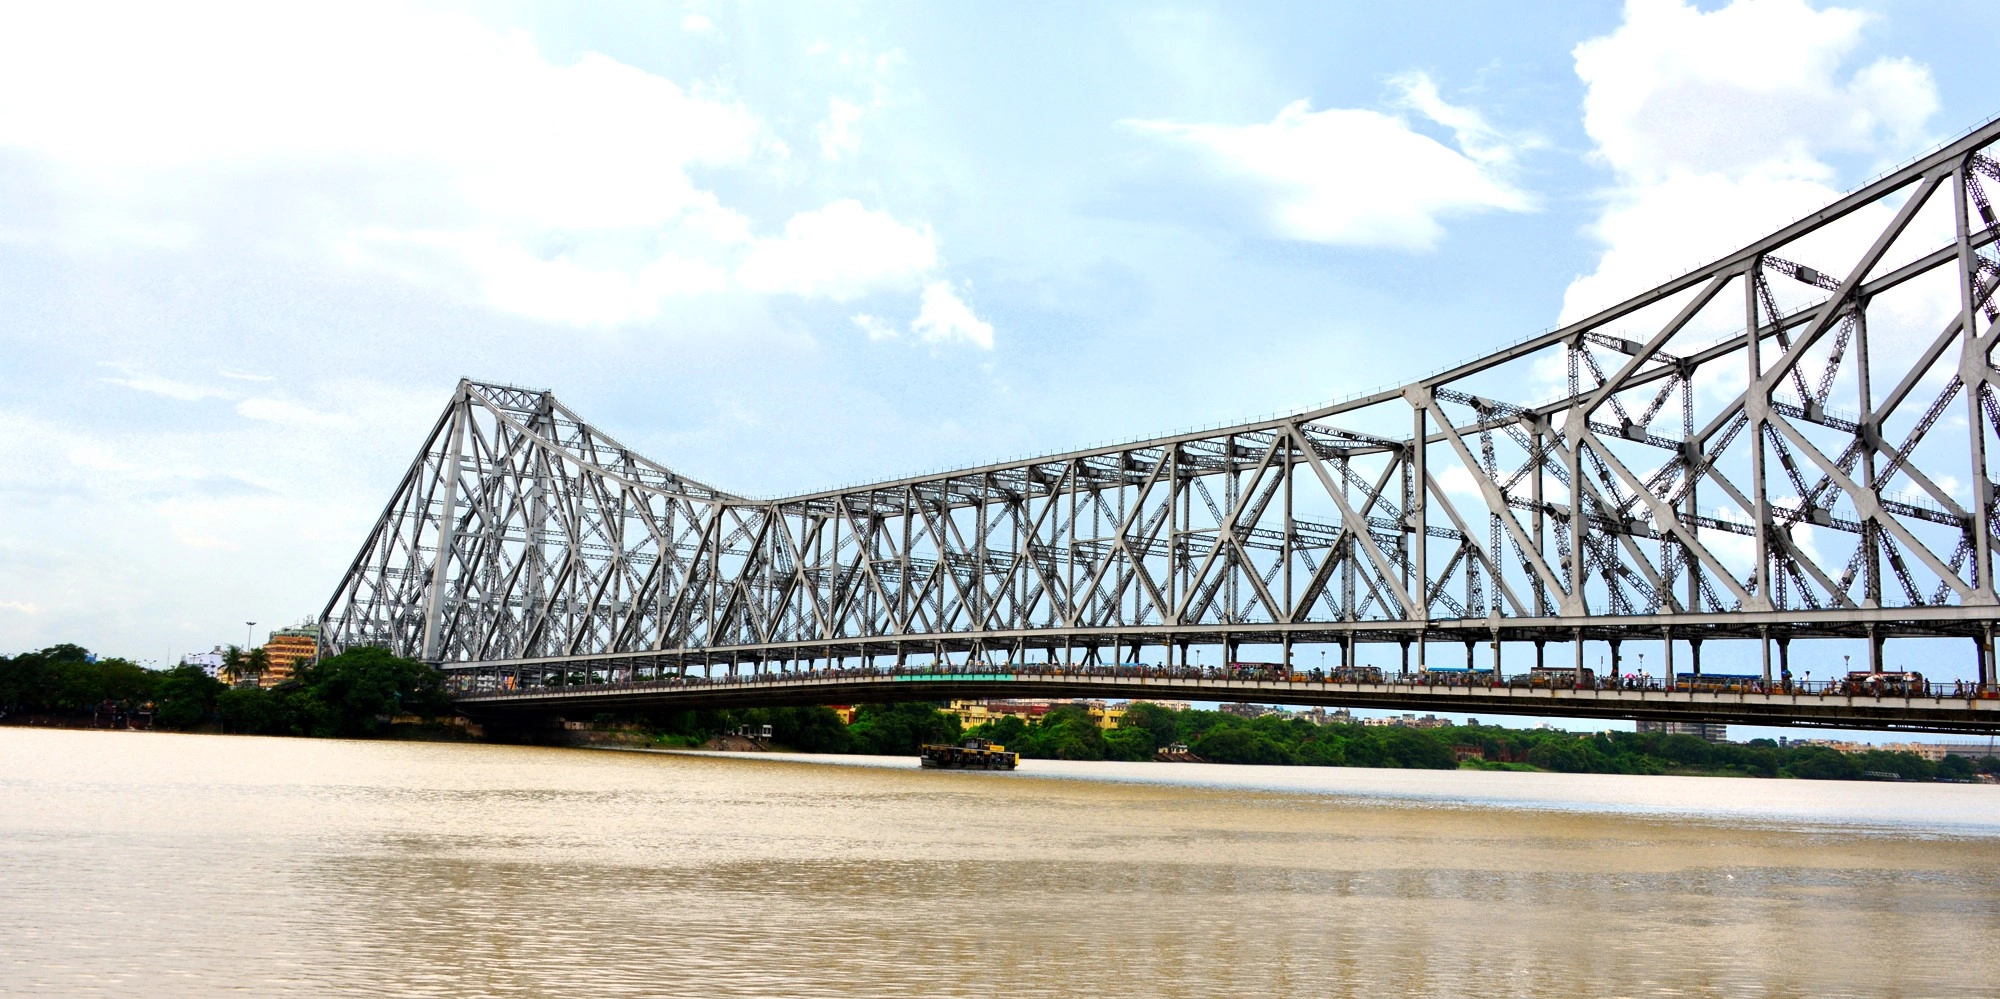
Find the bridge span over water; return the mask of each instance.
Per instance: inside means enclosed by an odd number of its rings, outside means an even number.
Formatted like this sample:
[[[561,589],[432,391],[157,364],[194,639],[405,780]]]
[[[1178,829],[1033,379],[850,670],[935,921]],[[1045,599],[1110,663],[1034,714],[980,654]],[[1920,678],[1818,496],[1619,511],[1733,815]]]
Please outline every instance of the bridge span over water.
[[[1078,693],[1519,713],[1993,731],[1996,485],[1990,452],[2000,443],[2000,373],[1994,366],[2000,223],[1988,191],[2000,185],[1993,121],[1765,238],[1594,315],[1403,385],[1260,421],[780,498],[749,498],[700,482],[630,451],[543,391],[462,381],[324,610],[327,650],[374,644],[441,665],[470,709],[556,712],[610,704],[725,703]],[[1334,653],[1333,670],[1389,654],[1407,679],[1447,660],[1508,672],[1506,650],[1582,670],[1585,642],[1607,643],[1605,678],[1569,688],[1293,681],[1302,649]],[[1859,672],[1923,669],[1932,683],[1890,705],[1815,689],[1792,669],[1799,649],[1824,683],[1834,671],[1812,642],[1859,639]],[[1212,662],[1277,661],[1282,679],[1117,676],[1115,665],[1149,657],[1168,670],[1192,670],[1204,649]],[[1697,681],[1704,642],[1753,642],[1761,651],[1753,689]],[[1953,639],[1947,658],[1903,665],[1885,646],[1910,637]],[[1658,681],[1629,680],[1620,649],[1652,648]]]

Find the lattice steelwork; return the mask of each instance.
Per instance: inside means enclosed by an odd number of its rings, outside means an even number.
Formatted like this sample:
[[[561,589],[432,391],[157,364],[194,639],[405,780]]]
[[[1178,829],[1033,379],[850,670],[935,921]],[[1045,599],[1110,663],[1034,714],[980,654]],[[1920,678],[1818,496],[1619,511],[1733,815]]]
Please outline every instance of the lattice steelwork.
[[[1987,453],[2000,434],[1994,351],[2000,228],[1988,191],[2000,184],[1997,121],[1740,251],[1584,320],[1408,385],[1283,419],[771,501],[729,495],[634,455],[543,393],[464,381],[326,609],[327,645],[379,644],[445,664],[651,651],[663,662],[934,654],[1123,656],[1136,644],[1342,642],[1453,641],[1937,635],[1976,638],[1982,681],[1990,682],[1995,488]]]

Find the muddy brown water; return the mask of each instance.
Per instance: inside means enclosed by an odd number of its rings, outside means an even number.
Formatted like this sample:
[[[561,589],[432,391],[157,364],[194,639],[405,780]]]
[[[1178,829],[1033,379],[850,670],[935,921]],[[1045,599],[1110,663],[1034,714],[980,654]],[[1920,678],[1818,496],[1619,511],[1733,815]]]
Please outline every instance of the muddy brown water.
[[[664,754],[588,750],[0,729],[0,995],[779,996],[1989,996],[2000,994],[2000,787],[1030,762],[1014,774],[919,771],[913,761]]]

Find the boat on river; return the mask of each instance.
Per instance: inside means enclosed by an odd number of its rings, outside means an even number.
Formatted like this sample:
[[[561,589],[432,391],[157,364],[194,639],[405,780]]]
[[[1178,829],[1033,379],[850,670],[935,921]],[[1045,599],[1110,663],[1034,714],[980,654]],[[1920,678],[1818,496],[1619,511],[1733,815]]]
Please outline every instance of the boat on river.
[[[920,751],[920,763],[923,768],[956,769],[1012,770],[1018,765],[1019,754],[1009,751],[1003,746],[982,738],[970,738],[959,744],[924,744]]]

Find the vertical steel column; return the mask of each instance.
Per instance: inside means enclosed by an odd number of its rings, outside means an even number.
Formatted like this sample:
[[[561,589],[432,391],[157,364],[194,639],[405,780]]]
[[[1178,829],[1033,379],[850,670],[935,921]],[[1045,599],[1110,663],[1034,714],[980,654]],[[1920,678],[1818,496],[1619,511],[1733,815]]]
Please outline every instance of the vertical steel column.
[[[1569,590],[1564,611],[1576,615],[1588,614],[1584,587],[1585,571],[1585,554],[1589,529],[1584,500],[1582,452],[1590,413],[1574,401],[1566,413],[1564,430],[1567,440],[1568,509],[1571,538],[1571,549],[1568,568]],[[1587,348],[1580,332],[1565,348],[1569,352],[1570,385],[1573,399],[1580,399],[1578,376],[1579,358]]]
[[[1580,688],[1583,681],[1583,672],[1585,668],[1585,653],[1583,633],[1581,628],[1573,629],[1574,644],[1573,685]]]
[[[1979,640],[1982,646],[1982,651],[1978,681],[1983,688],[1995,684],[1996,665],[1993,637],[1993,625],[1989,622],[1983,626],[1982,634]]]
[[[1420,624],[1428,621],[1429,599],[1427,543],[1427,408],[1417,396],[1424,389],[1412,388],[1405,394],[1412,408],[1412,432],[1408,480],[1411,484],[1406,514],[1412,534],[1413,555],[1406,573],[1406,587],[1414,574],[1415,586],[1408,589],[1415,604],[1407,613],[1411,620]],[[1423,640],[1420,633],[1418,659],[1420,667],[1424,661]],[[1356,529],[1367,530],[1365,520]]]
[[[1295,457],[1293,439],[1288,433],[1283,439],[1284,459],[1281,471],[1283,478],[1283,498],[1282,502],[1283,536],[1281,543],[1282,570],[1285,613],[1287,622],[1297,621],[1300,616],[1295,602],[1292,566],[1294,556],[1293,549],[1295,529],[1293,514]],[[1286,666],[1290,666],[1290,640],[1287,636],[1285,643]],[[1342,525],[1350,530],[1352,525]]]
[[[1530,459],[1533,463],[1533,474],[1531,480],[1531,529],[1535,557],[1547,559],[1547,548],[1544,537],[1546,516],[1544,488],[1544,433],[1538,421],[1532,428],[1532,449]],[[1547,613],[1550,602],[1541,572],[1530,573],[1535,600],[1533,615],[1539,617]]]
[[[1879,428],[1872,405],[1871,368],[1866,308],[1857,307],[1855,311],[1857,380],[1860,426],[1856,429],[1862,440],[1860,469],[1862,477],[1859,484],[1865,489],[1874,489],[1876,485],[1876,463]],[[1862,607],[1881,607],[1880,527],[1874,517],[1864,514],[1860,516],[1863,587]]]
[[[1754,606],[1766,609],[1774,607],[1770,592],[1770,518],[1765,476],[1766,418],[1771,394],[1764,385],[1757,286],[1761,262],[1759,258],[1752,260],[1744,272],[1746,331],[1746,354],[1748,365],[1748,382],[1745,392],[1745,414],[1749,421],[1751,472],[1754,509],[1752,513],[1756,525]],[[1772,316],[1775,325],[1779,317]]]
[[[1771,640],[1769,627],[1760,625],[1758,629],[1761,659],[1762,674],[1763,682],[1767,685],[1772,681],[1771,655]]]
[[[425,613],[425,626],[420,659],[434,665],[441,660],[441,637],[440,631],[446,579],[456,540],[456,502],[467,424],[470,419],[470,396],[468,387],[462,382],[455,400],[450,455],[447,461],[445,488],[438,524],[436,552]]]
[[[1996,597],[1992,571],[1990,528],[1993,498],[1986,464],[1984,415],[1981,410],[1985,384],[1983,378],[1963,377],[1966,396],[1970,470],[1974,478],[1972,488],[1975,586],[1979,595],[1990,602]],[[1966,187],[1968,180],[1966,169],[1971,160],[1971,154],[1958,164],[1953,176],[1954,209],[1961,304],[1961,371],[1973,371],[1986,367],[1989,346],[1976,333],[1977,304],[1974,296],[1981,276],[1970,240]]]

